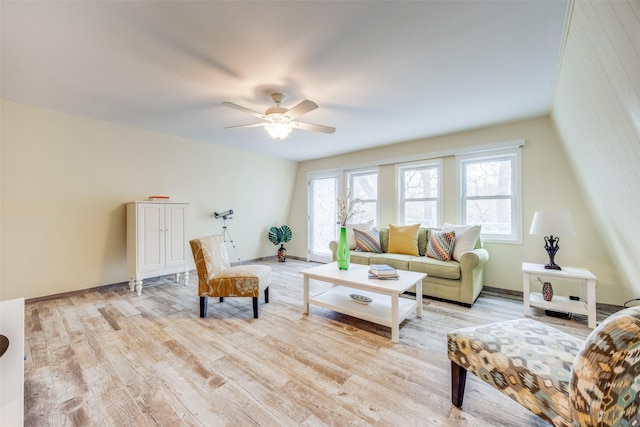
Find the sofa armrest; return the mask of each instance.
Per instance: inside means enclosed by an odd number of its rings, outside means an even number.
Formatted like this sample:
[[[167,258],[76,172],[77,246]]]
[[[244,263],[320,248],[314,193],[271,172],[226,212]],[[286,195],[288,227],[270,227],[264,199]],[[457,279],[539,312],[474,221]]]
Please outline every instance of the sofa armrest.
[[[460,280],[461,300],[472,304],[479,295],[483,288],[484,284],[484,264],[489,260],[489,255],[486,249],[482,248],[478,248],[464,254],[460,260]]]
[[[331,251],[332,255],[332,262],[335,262],[337,259],[337,254],[338,242],[336,241],[330,241],[329,243],[329,247]]]
[[[483,248],[479,248],[470,251],[466,253],[461,257],[460,262],[461,269],[469,271],[474,269],[474,268],[483,266],[489,259],[489,255],[487,250]]]

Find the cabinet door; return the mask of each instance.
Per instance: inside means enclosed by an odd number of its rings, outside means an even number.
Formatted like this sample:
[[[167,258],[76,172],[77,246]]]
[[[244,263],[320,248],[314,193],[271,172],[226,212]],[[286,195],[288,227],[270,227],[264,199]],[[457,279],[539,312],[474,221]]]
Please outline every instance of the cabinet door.
[[[138,270],[141,272],[148,272],[165,268],[165,206],[162,204],[141,204],[138,219],[138,241],[140,246],[138,256]]]
[[[165,220],[166,254],[166,267],[182,266],[186,264],[187,258],[187,248],[186,244],[188,216],[188,205],[182,204],[166,204]]]

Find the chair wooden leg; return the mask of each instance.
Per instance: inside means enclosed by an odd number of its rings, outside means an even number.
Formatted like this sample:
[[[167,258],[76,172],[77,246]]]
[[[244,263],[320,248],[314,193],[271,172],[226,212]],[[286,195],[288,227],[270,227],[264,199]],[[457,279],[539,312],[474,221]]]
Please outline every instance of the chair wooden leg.
[[[269,287],[267,287],[264,292],[264,295],[265,303],[269,303]]]
[[[254,318],[258,318],[258,297],[252,297],[253,305],[253,310]]]
[[[462,406],[466,380],[467,370],[459,365],[452,361],[451,364],[451,398],[453,405],[459,408]]]
[[[223,303],[222,302],[224,301],[224,298],[223,297],[219,297],[219,302]]]
[[[201,296],[200,299],[200,316],[201,318],[205,318],[207,314],[208,302],[208,297],[206,296]]]

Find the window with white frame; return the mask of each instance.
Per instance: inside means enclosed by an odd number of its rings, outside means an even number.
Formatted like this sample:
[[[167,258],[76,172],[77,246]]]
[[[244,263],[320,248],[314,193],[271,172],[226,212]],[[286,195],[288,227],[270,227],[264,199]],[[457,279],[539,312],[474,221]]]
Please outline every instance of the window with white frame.
[[[441,216],[442,205],[441,201],[442,187],[441,177],[442,173],[442,162],[438,160],[427,163],[403,165],[398,167],[399,222],[406,225],[420,223],[424,227],[432,228],[438,227]]]
[[[521,173],[520,148],[513,149],[462,156],[457,158],[460,197],[459,210],[459,219],[464,224],[482,224],[482,237],[488,241],[519,243],[522,239],[521,198]]]
[[[373,220],[374,224],[378,224],[378,176],[379,174],[377,169],[367,169],[347,172],[347,182],[348,187],[351,191],[351,197],[360,199],[361,203],[357,207],[361,212],[353,216],[349,222],[352,223],[361,223]]]

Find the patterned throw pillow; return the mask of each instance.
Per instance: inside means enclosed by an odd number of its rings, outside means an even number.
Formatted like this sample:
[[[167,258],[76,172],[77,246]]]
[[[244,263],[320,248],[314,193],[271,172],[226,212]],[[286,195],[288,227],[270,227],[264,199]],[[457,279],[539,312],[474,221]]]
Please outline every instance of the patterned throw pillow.
[[[381,246],[379,240],[379,232],[376,230],[367,230],[353,229],[355,235],[356,245],[356,250],[364,252],[382,253]]]
[[[450,261],[455,243],[455,231],[440,231],[432,230],[431,236],[427,250],[427,256],[436,259],[444,261]]]
[[[355,238],[354,229],[367,230],[372,229],[374,221],[370,219],[370,221],[363,223],[351,224],[347,224],[347,238],[350,250],[356,249],[356,243]]]

